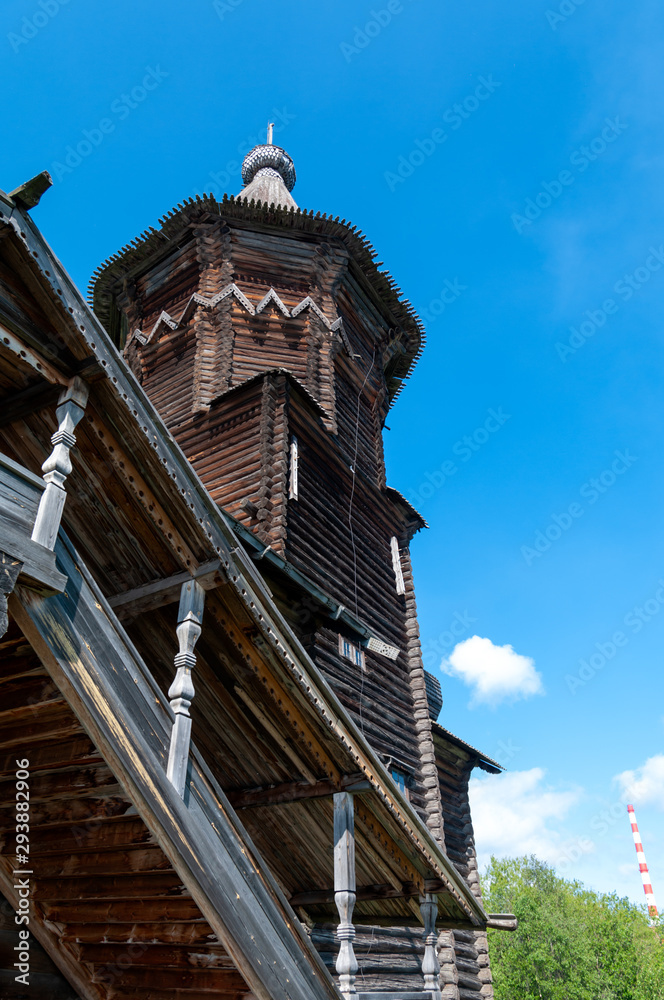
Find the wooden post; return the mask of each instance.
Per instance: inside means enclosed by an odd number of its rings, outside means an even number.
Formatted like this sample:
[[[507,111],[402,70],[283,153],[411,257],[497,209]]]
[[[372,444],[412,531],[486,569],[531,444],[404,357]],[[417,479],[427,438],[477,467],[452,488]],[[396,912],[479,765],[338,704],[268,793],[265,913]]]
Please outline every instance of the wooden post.
[[[32,540],[51,550],[54,549],[66,496],[63,484],[72,470],[70,452],[75,443],[74,429],[83,416],[88,396],[88,387],[80,377],[74,377],[69,385],[60,396],[56,414],[59,426],[51,441],[55,448],[42,467],[46,488],[41,498],[32,533]]]
[[[420,908],[424,924],[424,937],[425,947],[422,965],[422,970],[424,978],[424,991],[432,993],[432,1000],[440,1000],[441,996],[440,979],[440,965],[436,949],[437,937],[435,927],[438,910],[438,904],[435,896],[430,893],[420,897]]]
[[[184,798],[191,732],[191,719],[189,710],[195,692],[191,675],[196,662],[194,648],[201,632],[205,592],[198,582],[192,579],[182,585],[178,615],[177,633],[179,644],[179,651],[174,660],[177,671],[175,679],[168,692],[171,706],[175,714],[175,719],[172,731],[167,769],[167,776],[180,795]]]
[[[354,802],[352,793],[344,792],[334,793],[334,878],[335,900],[340,919],[336,934],[340,947],[336,963],[336,970],[339,976],[341,994],[348,998],[357,998],[358,994],[355,987],[355,982],[358,966],[353,946],[356,931],[351,920],[356,899],[355,848],[354,831]]]

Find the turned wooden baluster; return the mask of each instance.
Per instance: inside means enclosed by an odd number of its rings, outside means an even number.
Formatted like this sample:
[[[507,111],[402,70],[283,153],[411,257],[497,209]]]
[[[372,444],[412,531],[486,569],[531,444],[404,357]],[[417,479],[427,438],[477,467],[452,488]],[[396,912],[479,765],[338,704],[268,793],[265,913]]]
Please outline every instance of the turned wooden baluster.
[[[184,798],[189,753],[192,722],[189,711],[195,691],[192,680],[192,672],[196,662],[194,648],[201,632],[205,591],[196,581],[192,580],[182,585],[178,616],[177,634],[179,643],[179,651],[174,660],[177,671],[176,676],[168,692],[171,706],[175,714],[175,719],[172,731],[167,769],[167,776],[180,795]]]
[[[336,965],[341,993],[348,998],[358,998],[355,983],[358,966],[353,946],[356,931],[351,920],[356,899],[355,850],[354,833],[354,803],[352,794],[346,792],[334,793],[334,878],[335,902],[341,919],[335,934],[340,943]]]
[[[433,1000],[440,1000],[441,996],[440,979],[440,965],[436,949],[437,937],[435,926],[438,913],[438,905],[435,895],[427,894],[420,898],[420,909],[424,924],[424,937],[425,947],[422,965],[422,970],[424,978],[424,991],[432,993]]]
[[[78,377],[74,377],[69,385],[61,394],[56,412],[59,427],[51,439],[54,449],[42,466],[46,488],[41,498],[32,533],[32,540],[53,551],[56,541],[66,496],[64,486],[65,480],[72,470],[70,452],[75,443],[74,429],[83,416],[88,396],[88,388],[85,382]]]

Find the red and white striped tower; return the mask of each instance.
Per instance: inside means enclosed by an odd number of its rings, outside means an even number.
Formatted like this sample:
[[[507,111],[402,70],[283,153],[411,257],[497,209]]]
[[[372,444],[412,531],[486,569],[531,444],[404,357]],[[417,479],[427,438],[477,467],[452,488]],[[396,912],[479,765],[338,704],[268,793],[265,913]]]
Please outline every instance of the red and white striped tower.
[[[627,806],[639,864],[639,869],[641,873],[649,914],[652,919],[657,919],[658,913],[655,898],[650,880],[647,864],[635,815],[634,808],[631,804]]]

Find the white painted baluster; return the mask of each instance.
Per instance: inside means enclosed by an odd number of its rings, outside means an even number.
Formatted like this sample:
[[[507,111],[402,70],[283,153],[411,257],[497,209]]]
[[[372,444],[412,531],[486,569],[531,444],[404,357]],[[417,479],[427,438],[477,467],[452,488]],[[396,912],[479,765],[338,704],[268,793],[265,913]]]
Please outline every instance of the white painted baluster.
[[[185,790],[192,723],[189,710],[195,692],[192,680],[192,671],[196,663],[194,648],[201,632],[205,591],[196,581],[192,580],[182,585],[178,616],[177,634],[179,643],[179,651],[174,660],[177,671],[175,679],[168,692],[171,706],[175,714],[175,719],[172,732],[167,769],[167,776],[182,798]]]
[[[340,919],[336,934],[340,947],[336,963],[336,970],[339,976],[341,993],[347,998],[358,998],[355,983],[358,966],[353,946],[356,931],[351,920],[356,899],[355,850],[354,831],[354,803],[352,794],[346,792],[334,793],[334,878],[335,900]]]
[[[66,496],[64,486],[65,480],[72,470],[70,452],[75,443],[74,429],[83,416],[88,396],[88,387],[84,381],[75,376],[60,397],[56,413],[59,426],[51,441],[54,446],[52,453],[44,463],[42,469],[47,486],[41,498],[32,534],[32,540],[53,551],[56,541]]]
[[[436,949],[437,937],[435,926],[438,913],[438,905],[435,895],[427,894],[420,898],[420,908],[424,924],[424,935],[425,947],[422,965],[422,970],[424,978],[424,991],[432,993],[433,1000],[440,1000],[441,996],[440,979],[440,965]]]

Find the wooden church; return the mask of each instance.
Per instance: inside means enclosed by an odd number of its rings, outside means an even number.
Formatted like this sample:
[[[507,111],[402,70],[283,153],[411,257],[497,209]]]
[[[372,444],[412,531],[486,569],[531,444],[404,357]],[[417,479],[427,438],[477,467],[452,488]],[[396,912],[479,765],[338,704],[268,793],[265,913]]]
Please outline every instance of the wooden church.
[[[439,681],[423,671],[409,545],[426,522],[386,480],[381,433],[386,416],[423,349],[423,326],[360,232],[344,221],[302,210],[294,202],[295,165],[269,136],[245,158],[241,196],[189,200],[97,269],[86,304],[28,215],[51,181],[43,174],[0,199],[0,996],[12,1000],[485,1000],[493,997],[485,928],[514,929],[511,915],[487,915],[482,904],[468,799],[468,779],[474,766],[496,773],[500,767],[436,722],[442,703]]]

